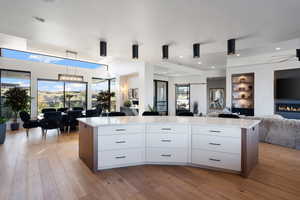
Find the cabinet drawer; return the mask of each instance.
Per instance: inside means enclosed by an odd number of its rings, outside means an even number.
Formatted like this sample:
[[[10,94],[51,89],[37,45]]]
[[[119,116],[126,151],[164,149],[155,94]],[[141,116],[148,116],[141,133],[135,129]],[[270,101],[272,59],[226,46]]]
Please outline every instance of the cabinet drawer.
[[[163,147],[181,148],[187,148],[188,144],[188,135],[186,134],[164,134],[160,133],[158,134],[147,134],[147,140],[146,138],[147,143],[147,147],[160,147],[165,148]]]
[[[172,163],[187,163],[187,149],[183,148],[174,149],[160,148],[148,148],[147,151],[146,156],[146,160],[149,162],[158,162],[163,163],[167,162]]]
[[[193,125],[192,128],[192,133],[195,134],[203,134],[207,135],[222,136],[232,137],[241,138],[241,129],[239,128],[220,127],[216,126],[209,126]]]
[[[111,150],[121,149],[132,148],[141,148],[145,146],[145,134],[141,133],[136,133],[134,134],[126,134],[106,135],[102,135],[98,137],[98,151]]]
[[[241,171],[241,157],[240,155],[225,153],[209,151],[194,149],[192,149],[192,163],[211,167],[215,167],[225,169],[233,170],[237,171]]]
[[[164,124],[161,124],[157,125],[148,125],[147,128],[147,133],[188,133],[189,131],[189,127],[191,126],[185,125]]]
[[[144,162],[145,158],[145,150],[143,149],[133,149],[131,150],[123,150],[107,151],[99,152],[98,165],[99,168],[117,165],[124,165],[138,163]]]
[[[241,139],[237,138],[225,137],[213,136],[209,135],[193,134],[192,137],[192,148],[209,150],[216,151],[232,153],[241,154]]]
[[[145,126],[143,125],[119,125],[117,126],[103,126],[98,128],[98,135],[112,135],[116,134],[133,133],[144,133],[145,131]]]

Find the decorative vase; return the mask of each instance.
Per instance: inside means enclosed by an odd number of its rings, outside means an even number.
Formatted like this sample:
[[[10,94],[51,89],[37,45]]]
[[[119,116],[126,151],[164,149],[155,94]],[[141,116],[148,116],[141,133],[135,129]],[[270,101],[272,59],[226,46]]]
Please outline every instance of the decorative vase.
[[[11,130],[14,131],[19,130],[19,123],[18,122],[14,122],[10,124]]]
[[[2,123],[1,125],[0,123],[0,144],[4,144],[6,136],[6,123]]]

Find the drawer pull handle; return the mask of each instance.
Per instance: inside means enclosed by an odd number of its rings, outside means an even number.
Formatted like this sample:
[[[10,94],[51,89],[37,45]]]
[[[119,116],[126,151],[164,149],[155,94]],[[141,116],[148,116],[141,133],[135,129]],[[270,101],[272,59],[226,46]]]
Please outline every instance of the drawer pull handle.
[[[209,143],[210,145],[219,146],[222,144],[214,143]]]
[[[173,140],[170,140],[162,139],[161,142],[171,142]]]
[[[126,131],[126,129],[115,129],[115,131]]]
[[[163,128],[160,130],[173,130],[170,128]]]
[[[210,130],[209,131],[209,132],[216,133],[220,133],[222,131]]]
[[[116,141],[115,143],[119,144],[124,143],[126,143],[126,141]]]
[[[217,159],[209,158],[210,161],[220,162],[222,160]]]
[[[160,156],[165,157],[171,157],[171,154],[163,154]]]
[[[123,159],[127,157],[125,156],[118,156],[114,158],[118,159]]]

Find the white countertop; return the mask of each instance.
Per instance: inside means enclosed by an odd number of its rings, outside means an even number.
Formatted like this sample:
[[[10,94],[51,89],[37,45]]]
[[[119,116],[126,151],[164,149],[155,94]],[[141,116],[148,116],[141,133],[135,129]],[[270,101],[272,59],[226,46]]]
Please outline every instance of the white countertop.
[[[220,118],[204,117],[189,117],[167,116],[142,116],[144,117],[136,116],[127,116],[123,117],[98,117],[84,118],[80,118],[77,120],[89,126],[94,127],[114,125],[139,124],[153,124],[151,123],[160,124],[192,124],[203,125],[228,126],[233,127],[244,128],[248,129],[256,125],[261,122],[259,120],[239,119]]]

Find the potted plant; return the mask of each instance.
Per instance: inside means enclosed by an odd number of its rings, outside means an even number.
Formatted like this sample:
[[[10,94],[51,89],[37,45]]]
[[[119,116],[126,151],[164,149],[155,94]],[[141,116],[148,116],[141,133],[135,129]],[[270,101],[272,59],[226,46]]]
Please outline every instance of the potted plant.
[[[124,102],[124,106],[129,108],[129,106],[130,108],[132,104],[131,101],[127,100]]]
[[[13,121],[11,124],[11,130],[18,130],[19,128],[19,124],[17,121],[18,115],[20,111],[28,111],[31,99],[26,89],[15,87],[16,88],[11,88],[4,93],[5,99],[5,105],[9,107],[12,110],[13,114]]]
[[[6,136],[6,120],[7,122],[6,118],[2,117],[0,117],[0,144],[4,144]]]
[[[110,101],[111,97],[114,97],[115,95],[115,93],[113,92],[106,91],[102,91],[98,93],[97,98],[98,105],[99,105],[101,109],[107,112],[109,111]]]

